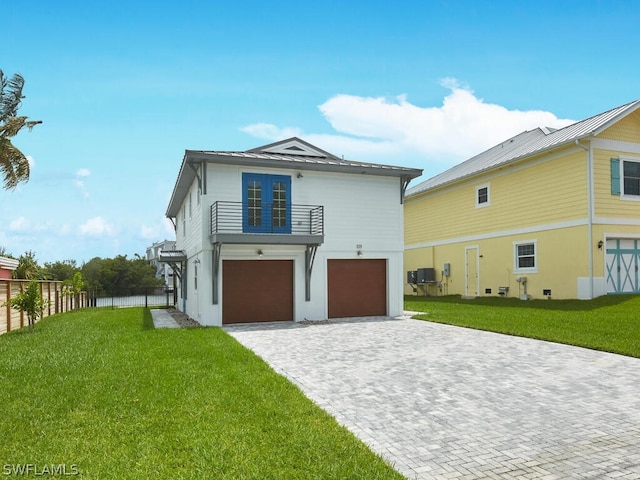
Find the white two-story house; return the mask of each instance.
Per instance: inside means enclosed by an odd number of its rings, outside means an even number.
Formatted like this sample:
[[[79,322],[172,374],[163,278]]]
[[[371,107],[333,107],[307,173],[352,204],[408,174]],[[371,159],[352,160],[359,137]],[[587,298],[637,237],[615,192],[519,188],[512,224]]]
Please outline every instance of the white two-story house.
[[[400,315],[403,309],[403,198],[408,183],[421,174],[422,170],[344,160],[296,137],[242,152],[218,151],[186,151],[166,213],[176,227],[176,249],[161,252],[160,259],[172,265],[179,280],[177,308],[204,325],[252,322],[319,320],[338,317]]]
[[[166,263],[159,261],[160,251],[175,250],[175,241],[165,240],[164,241],[154,242],[151,246],[146,249],[146,259],[156,270],[156,278],[163,280],[166,288],[170,290],[173,290],[174,277],[172,268]]]

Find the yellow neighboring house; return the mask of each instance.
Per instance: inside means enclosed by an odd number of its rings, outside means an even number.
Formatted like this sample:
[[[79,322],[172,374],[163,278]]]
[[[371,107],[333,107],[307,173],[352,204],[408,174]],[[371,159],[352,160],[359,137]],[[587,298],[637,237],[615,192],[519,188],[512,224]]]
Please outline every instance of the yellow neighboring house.
[[[640,293],[640,99],[560,129],[542,128],[524,132],[408,190],[404,208],[405,238],[404,266],[408,271],[405,292],[423,295],[459,294],[465,296],[503,296],[526,298],[588,299],[607,294]]]

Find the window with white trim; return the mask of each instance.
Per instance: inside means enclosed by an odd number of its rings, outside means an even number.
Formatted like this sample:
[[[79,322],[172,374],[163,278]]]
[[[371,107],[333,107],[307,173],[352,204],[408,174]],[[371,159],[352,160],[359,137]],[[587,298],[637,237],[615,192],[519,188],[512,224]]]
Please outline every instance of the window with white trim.
[[[489,183],[484,185],[476,186],[476,207],[484,207],[490,205],[490,187]]]
[[[640,197],[640,159],[636,160],[637,159],[622,158],[621,172],[623,181],[622,182],[622,195],[631,195]]]
[[[186,236],[186,207],[183,203],[182,216],[183,235],[184,236]]]
[[[537,272],[537,242],[535,240],[531,241],[514,242],[514,273],[533,273]]]

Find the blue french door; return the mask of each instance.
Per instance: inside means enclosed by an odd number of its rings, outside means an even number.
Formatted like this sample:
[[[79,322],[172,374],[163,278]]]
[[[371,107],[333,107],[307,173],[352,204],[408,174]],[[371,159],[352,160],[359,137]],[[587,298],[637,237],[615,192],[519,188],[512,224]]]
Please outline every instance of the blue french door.
[[[247,173],[243,173],[242,178],[243,200],[243,233],[291,233],[291,180],[290,176]]]

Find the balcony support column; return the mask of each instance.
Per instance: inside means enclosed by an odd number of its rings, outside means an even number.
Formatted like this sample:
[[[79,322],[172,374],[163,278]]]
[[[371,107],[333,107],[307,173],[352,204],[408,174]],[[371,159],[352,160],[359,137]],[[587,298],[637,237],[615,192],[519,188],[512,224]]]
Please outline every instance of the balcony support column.
[[[212,305],[218,305],[219,301],[219,293],[218,295],[219,287],[218,288],[219,281],[219,277],[220,255],[222,244],[220,243],[214,243],[212,253]]]
[[[317,245],[307,245],[305,252],[305,301],[311,301],[311,275],[317,249]]]

